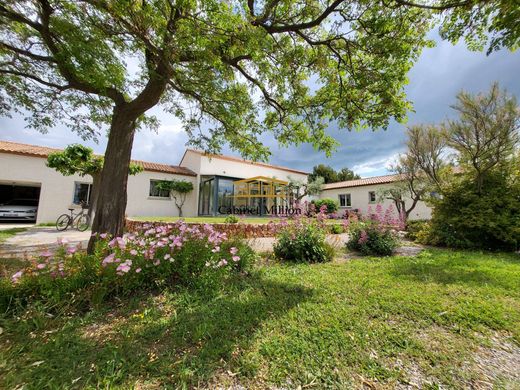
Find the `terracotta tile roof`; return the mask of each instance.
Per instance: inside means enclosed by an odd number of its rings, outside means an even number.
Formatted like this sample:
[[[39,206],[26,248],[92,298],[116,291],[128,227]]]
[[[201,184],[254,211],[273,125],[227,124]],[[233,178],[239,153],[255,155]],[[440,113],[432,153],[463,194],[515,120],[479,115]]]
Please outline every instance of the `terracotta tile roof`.
[[[303,171],[294,169],[281,166],[274,165],[260,162],[256,162],[235,157],[230,156],[209,154],[199,150],[193,149],[187,149],[185,153],[191,152],[211,158],[216,158],[224,160],[232,161],[254,165],[270,168],[291,172],[299,174],[307,175],[310,173]],[[184,155],[183,158],[184,160]],[[182,163],[182,158],[181,161]]]
[[[29,156],[45,158],[51,153],[54,152],[61,151],[61,149],[38,146],[7,141],[0,141],[0,153],[8,153]],[[131,161],[142,166],[147,171],[176,174],[190,176],[196,176],[196,173],[189,169],[184,167],[170,165],[136,160]]]
[[[381,184],[391,183],[399,180],[400,176],[401,175],[393,174],[391,175],[379,176],[361,179],[345,181],[341,182],[325,184],[323,188],[324,190],[333,189],[353,187]]]

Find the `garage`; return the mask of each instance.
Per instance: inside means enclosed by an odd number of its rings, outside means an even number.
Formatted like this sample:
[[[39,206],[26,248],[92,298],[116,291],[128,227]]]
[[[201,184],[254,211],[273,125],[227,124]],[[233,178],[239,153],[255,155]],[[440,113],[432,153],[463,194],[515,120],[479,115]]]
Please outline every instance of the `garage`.
[[[25,223],[34,223],[36,219],[40,195],[40,185],[20,183],[5,183],[0,182],[0,223],[14,223],[18,222]]]

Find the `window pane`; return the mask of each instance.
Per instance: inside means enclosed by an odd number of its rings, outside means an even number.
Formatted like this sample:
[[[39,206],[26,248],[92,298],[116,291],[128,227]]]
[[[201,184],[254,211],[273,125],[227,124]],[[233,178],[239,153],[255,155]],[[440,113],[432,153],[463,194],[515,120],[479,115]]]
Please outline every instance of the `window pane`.
[[[346,203],[345,202],[345,196],[344,194],[340,194],[339,197],[339,202],[341,207],[345,207]]]
[[[218,200],[217,211],[229,208],[233,206],[233,180],[218,178]],[[223,207],[223,209],[220,208]]]
[[[376,200],[376,196],[375,191],[369,191],[369,201],[371,202],[375,202]]]
[[[346,194],[346,207],[351,207],[351,194]]]
[[[91,184],[81,183],[75,183],[74,195],[73,202],[75,204],[79,204],[82,202],[89,203],[89,197],[91,188]]]
[[[156,180],[150,180],[150,185],[149,196],[158,197],[163,197],[168,198],[169,196],[169,191],[165,190],[160,190],[157,188],[157,184],[160,182]]]

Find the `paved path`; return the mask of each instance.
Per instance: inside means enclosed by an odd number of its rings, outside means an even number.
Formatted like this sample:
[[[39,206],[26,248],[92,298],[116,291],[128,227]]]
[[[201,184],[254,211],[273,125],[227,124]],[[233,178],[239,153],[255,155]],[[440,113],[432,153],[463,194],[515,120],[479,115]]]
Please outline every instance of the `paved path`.
[[[15,228],[30,228],[35,226],[35,224],[33,223],[27,223],[13,222],[13,223],[2,221],[0,224],[0,231],[3,230],[7,230]]]
[[[248,240],[252,248],[256,251],[261,253],[264,252],[271,252],[275,241],[275,237],[264,237],[260,238],[255,238]],[[331,235],[327,235],[327,242],[336,248],[343,247],[346,243],[348,239],[348,233],[342,233],[344,234]]]
[[[80,232],[77,230],[71,229],[61,232],[57,231],[54,227],[31,227],[26,231],[15,235],[7,239],[4,243],[0,244],[0,258],[4,258],[23,257],[24,254],[31,255],[38,253],[46,249],[52,249],[58,246],[58,239],[66,239],[70,245],[80,245],[85,248],[91,235],[90,231]]]

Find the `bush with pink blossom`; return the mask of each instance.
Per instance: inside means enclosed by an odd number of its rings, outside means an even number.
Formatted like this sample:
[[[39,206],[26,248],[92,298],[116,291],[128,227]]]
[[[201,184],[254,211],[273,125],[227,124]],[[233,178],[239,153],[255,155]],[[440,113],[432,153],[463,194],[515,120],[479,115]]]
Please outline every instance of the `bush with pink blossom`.
[[[94,255],[88,255],[64,243],[53,253],[47,251],[41,254],[25,268],[13,274],[11,281],[0,284],[0,310],[4,310],[14,301],[26,301],[36,298],[58,301],[80,295],[88,301],[99,301],[114,295],[128,293],[139,289],[162,288],[183,285],[212,285],[235,273],[245,271],[255,259],[256,253],[244,242],[237,239],[229,239],[225,234],[215,231],[211,225],[200,227],[190,227],[181,221],[177,223],[153,227],[146,227],[137,232],[126,233],[121,237],[110,237],[104,234],[99,235]]]
[[[328,227],[325,223],[326,215],[326,210],[322,209],[316,216],[316,219],[302,218],[298,218],[290,222],[278,226],[277,232],[276,236],[277,240],[273,248],[275,256],[280,260],[294,262],[304,262],[313,263],[331,261],[334,255],[334,250],[325,240]]]
[[[350,236],[346,245],[348,249],[358,251],[366,255],[372,255],[387,256],[392,255],[399,244],[399,240],[397,234],[396,229],[400,229],[403,225],[403,219],[396,216],[392,207],[390,205],[384,212],[381,205],[378,204],[374,213],[369,206],[367,215],[362,221],[351,223],[349,229]]]

